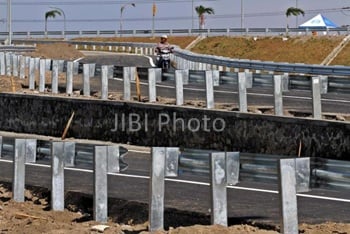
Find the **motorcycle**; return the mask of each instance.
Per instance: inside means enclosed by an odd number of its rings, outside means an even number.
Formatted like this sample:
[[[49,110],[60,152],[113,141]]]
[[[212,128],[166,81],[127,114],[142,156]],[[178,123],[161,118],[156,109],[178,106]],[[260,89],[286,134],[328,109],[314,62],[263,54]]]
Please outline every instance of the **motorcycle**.
[[[159,68],[166,69],[166,70],[170,68],[170,53],[172,53],[172,51],[173,47],[167,47],[160,49],[157,55],[157,67]]]

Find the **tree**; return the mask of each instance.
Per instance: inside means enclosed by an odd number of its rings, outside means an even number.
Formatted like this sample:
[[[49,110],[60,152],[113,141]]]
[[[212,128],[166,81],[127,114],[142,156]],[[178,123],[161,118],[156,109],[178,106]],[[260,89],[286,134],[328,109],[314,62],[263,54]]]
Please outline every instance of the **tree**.
[[[288,24],[288,17],[292,15],[295,16],[301,15],[304,16],[305,14],[305,13],[302,9],[294,7],[291,7],[287,9],[285,15],[286,13],[287,21],[287,28],[289,27]]]
[[[52,11],[47,11],[45,14],[45,33],[47,36],[47,22],[48,18],[54,18],[57,16],[55,15],[60,15],[61,17],[61,12],[58,10],[50,10]]]
[[[207,14],[215,14],[213,8],[209,7],[207,8],[201,5],[195,8],[197,15],[198,13],[199,21],[199,27],[200,29],[204,29],[205,22],[205,18],[204,15]]]

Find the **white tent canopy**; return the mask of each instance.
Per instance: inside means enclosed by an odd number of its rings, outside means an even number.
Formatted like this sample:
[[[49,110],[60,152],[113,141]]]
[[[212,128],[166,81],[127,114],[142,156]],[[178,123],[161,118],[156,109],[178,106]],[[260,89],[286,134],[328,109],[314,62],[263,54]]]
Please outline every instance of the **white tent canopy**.
[[[338,27],[337,25],[330,20],[324,16],[320,14],[317,15],[304,23],[300,25],[299,24],[299,28],[303,28],[318,29],[330,28],[334,28]]]

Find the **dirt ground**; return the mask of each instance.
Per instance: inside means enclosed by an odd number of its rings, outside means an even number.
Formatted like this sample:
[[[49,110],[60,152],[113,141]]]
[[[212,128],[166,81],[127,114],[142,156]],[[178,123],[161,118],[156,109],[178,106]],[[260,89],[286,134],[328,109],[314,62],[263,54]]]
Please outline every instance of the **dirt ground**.
[[[107,233],[148,233],[148,208],[146,204],[140,204],[128,201],[112,200],[109,203],[109,220],[107,224],[108,228],[103,231],[95,231],[94,226],[99,224],[92,220],[92,199],[85,196],[69,193],[66,194],[66,208],[64,212],[51,211],[49,204],[50,195],[47,189],[27,187],[25,195],[25,202],[21,203],[14,202],[11,198],[12,196],[9,184],[4,183],[0,183],[0,234],[11,233],[94,233],[102,232]],[[188,213],[184,211],[178,211],[165,209],[165,230],[158,233],[186,234],[199,233],[221,233],[256,233],[260,234],[267,233],[278,233],[280,227],[267,227],[262,225],[249,223],[232,224],[228,227],[216,225],[208,225],[211,218],[203,214]],[[63,59],[70,60],[78,58],[83,56],[80,52],[65,44],[54,45],[44,45],[38,46],[38,50],[31,55],[37,57]],[[321,234],[336,233],[350,233],[350,224],[332,223],[324,223],[316,225],[299,224],[299,233]],[[21,80],[14,77],[0,76],[0,92],[30,92],[24,88],[28,79]],[[165,102],[173,102],[170,100],[162,100]],[[200,106],[201,102],[194,105]],[[61,76],[61,81],[65,78]]]

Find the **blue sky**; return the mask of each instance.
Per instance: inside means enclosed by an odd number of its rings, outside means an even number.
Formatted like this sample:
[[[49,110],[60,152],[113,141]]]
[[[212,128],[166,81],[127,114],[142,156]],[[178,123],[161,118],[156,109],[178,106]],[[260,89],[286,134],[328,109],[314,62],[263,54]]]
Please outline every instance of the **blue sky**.
[[[51,10],[50,6],[60,8],[65,12],[66,18],[66,30],[116,30],[120,28],[120,10],[121,6],[125,6],[122,16],[122,23],[123,29],[152,29],[152,8],[153,2],[157,5],[157,11],[154,22],[156,29],[181,29],[198,28],[198,18],[192,6],[202,5],[206,7],[211,7],[215,10],[215,15],[206,15],[206,28],[240,28],[242,23],[244,27],[256,28],[277,27],[285,27],[287,23],[285,12],[288,7],[295,7],[297,3],[299,8],[305,11],[305,16],[293,17],[288,18],[290,27],[303,23],[317,14],[321,13],[339,26],[344,25],[350,25],[350,10],[341,9],[345,7],[350,7],[350,0],[209,0],[204,1],[194,0],[135,0],[131,1],[125,0],[64,0],[60,1],[48,0],[12,0],[12,17],[13,21],[12,25],[13,31],[43,31],[45,23],[44,16],[47,11]],[[48,18],[48,30],[63,30],[63,16],[58,16],[54,19]],[[0,0],[0,18],[6,21],[0,24],[0,31],[6,31],[7,5],[7,0]],[[244,18],[242,22],[241,18],[241,1],[244,7]],[[132,7],[131,3],[135,3],[136,7]]]

